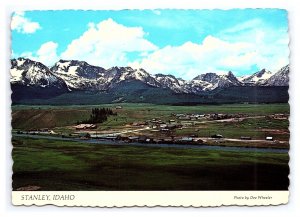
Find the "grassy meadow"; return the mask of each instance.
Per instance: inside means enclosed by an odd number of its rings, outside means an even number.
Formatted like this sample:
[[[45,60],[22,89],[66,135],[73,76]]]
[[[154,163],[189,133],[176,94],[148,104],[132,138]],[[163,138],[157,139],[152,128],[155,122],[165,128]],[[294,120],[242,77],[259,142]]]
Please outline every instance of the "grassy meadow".
[[[224,151],[218,150],[166,148],[148,147],[94,145],[75,142],[38,139],[13,138],[12,142],[14,147],[12,155],[14,160],[13,171],[13,190],[26,186],[38,186],[42,190],[287,190],[289,182],[288,178],[289,170],[288,164],[289,158],[287,153],[267,153]]]
[[[256,152],[252,150],[246,151],[240,151],[155,147],[137,147],[126,144],[119,146],[96,144],[89,144],[82,142],[18,137],[13,136],[12,140],[13,150],[12,154],[14,162],[13,169],[13,189],[17,191],[20,187],[37,186],[42,190],[284,190],[288,190],[289,158],[288,153]],[[250,136],[254,139],[260,139],[264,140],[266,135],[275,137],[274,139],[282,141],[282,146],[288,148],[289,133],[288,128],[289,124],[288,120],[279,120],[267,118],[268,115],[280,113],[289,115],[289,104],[238,104],[216,105],[178,106],[122,103],[122,109],[116,109],[116,104],[93,105],[53,106],[28,106],[16,105],[12,106],[12,126],[14,131],[44,128],[52,129],[56,132],[63,134],[75,132],[70,127],[80,121],[88,119],[92,108],[98,108],[102,107],[111,108],[117,112],[117,116],[110,116],[106,122],[97,125],[97,131],[113,129],[121,130],[133,122],[158,118],[164,121],[173,119],[172,113],[192,113],[201,114],[214,113],[243,114],[260,117],[236,122],[209,122],[201,123],[175,131],[176,136],[186,136],[194,134],[200,137],[208,137],[214,133],[220,133],[227,138],[240,138],[240,136]],[[225,142],[230,146],[238,146],[238,143]]]
[[[211,113],[246,114],[252,116],[261,116],[279,113],[289,114],[289,104],[237,104],[215,105],[187,106],[175,106],[147,104],[130,104],[130,103],[117,104],[122,106],[122,109],[116,110],[116,104],[106,104],[99,106],[94,105],[86,106],[12,106],[12,127],[16,130],[24,130],[44,128],[55,128],[56,132],[65,133],[73,133],[68,126],[75,125],[78,121],[82,121],[88,119],[92,108],[100,107],[111,108],[119,115],[115,116],[110,116],[106,122],[97,125],[99,130],[121,129],[130,123],[141,121],[145,121],[154,118],[158,118],[166,122],[171,119],[175,118],[170,114],[175,113],[198,113],[196,114]],[[199,124],[186,129],[176,130],[175,134],[180,136],[197,135],[200,137],[208,137],[213,134],[221,134],[228,138],[240,138],[240,136],[249,136],[255,139],[263,139],[267,136],[272,136],[277,139],[287,141],[289,140],[289,134],[288,130],[289,120],[272,120],[263,117],[256,119],[247,119],[240,122],[223,122],[210,122],[203,124]],[[279,133],[274,130],[282,130],[283,132]],[[273,130],[268,132],[268,129]]]

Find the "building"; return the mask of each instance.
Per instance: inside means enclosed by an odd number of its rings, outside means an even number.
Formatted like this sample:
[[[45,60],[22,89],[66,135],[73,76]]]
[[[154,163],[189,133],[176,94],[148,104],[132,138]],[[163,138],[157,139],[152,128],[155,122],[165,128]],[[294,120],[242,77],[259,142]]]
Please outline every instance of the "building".
[[[129,142],[138,142],[139,137],[135,136],[129,136],[128,138]]]
[[[210,136],[212,137],[210,138],[214,138],[218,139],[225,138],[220,134],[215,134]]]
[[[78,124],[80,125],[76,125],[75,128],[77,130],[82,130],[91,129],[95,129],[98,127],[94,124]]]
[[[148,124],[145,122],[134,122],[133,121],[132,126],[144,126]]]
[[[268,141],[273,141],[273,137],[269,136],[268,135],[265,139]]]

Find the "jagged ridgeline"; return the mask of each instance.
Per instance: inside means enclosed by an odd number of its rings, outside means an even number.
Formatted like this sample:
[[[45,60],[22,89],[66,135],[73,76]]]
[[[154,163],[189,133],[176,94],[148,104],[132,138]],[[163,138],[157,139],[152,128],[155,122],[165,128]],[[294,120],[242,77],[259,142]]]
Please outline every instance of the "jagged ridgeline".
[[[201,74],[190,80],[184,80],[171,75],[157,74],[153,75],[147,72],[143,69],[134,69],[130,67],[114,67],[107,69],[100,67],[91,65],[84,61],[68,60],[61,60],[56,63],[50,68],[39,62],[23,58],[11,59],[11,76],[12,100],[13,104],[51,104],[55,105],[74,104],[92,104],[130,102],[136,102],[179,105],[233,103],[239,103],[243,102],[250,103],[283,103],[288,102],[289,69],[289,65],[283,67],[277,72],[271,72],[263,69],[249,76],[237,77],[230,71],[226,74],[220,75],[212,72]]]

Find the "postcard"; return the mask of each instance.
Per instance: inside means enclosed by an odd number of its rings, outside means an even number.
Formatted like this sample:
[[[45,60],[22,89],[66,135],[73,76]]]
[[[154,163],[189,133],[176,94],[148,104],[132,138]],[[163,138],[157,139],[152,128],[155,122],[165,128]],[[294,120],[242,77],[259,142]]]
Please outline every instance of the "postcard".
[[[12,204],[17,205],[38,205],[109,207],[154,206],[207,207],[229,205],[256,206],[280,205],[288,203],[289,193],[289,87],[289,58],[288,11],[281,9],[183,10],[175,9],[157,9],[153,10],[90,10],[15,11],[11,17],[11,54],[10,83],[12,91],[11,99],[13,163],[12,188]]]

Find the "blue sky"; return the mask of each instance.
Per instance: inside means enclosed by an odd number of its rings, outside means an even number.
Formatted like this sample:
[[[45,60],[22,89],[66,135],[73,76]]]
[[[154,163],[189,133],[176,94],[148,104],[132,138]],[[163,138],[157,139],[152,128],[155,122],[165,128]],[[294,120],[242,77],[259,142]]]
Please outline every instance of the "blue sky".
[[[15,12],[12,17],[12,58],[24,56],[41,62],[50,67],[60,59],[71,59],[84,60],[91,64],[109,68],[113,66],[131,66],[135,68],[143,68],[153,74],[159,73],[170,74],[186,79],[190,79],[200,74],[210,72],[225,73],[230,70],[239,76],[251,74],[263,68],[275,71],[287,64],[289,60],[287,11],[275,9],[254,9],[240,10],[134,10],[112,11],[37,11]]]

